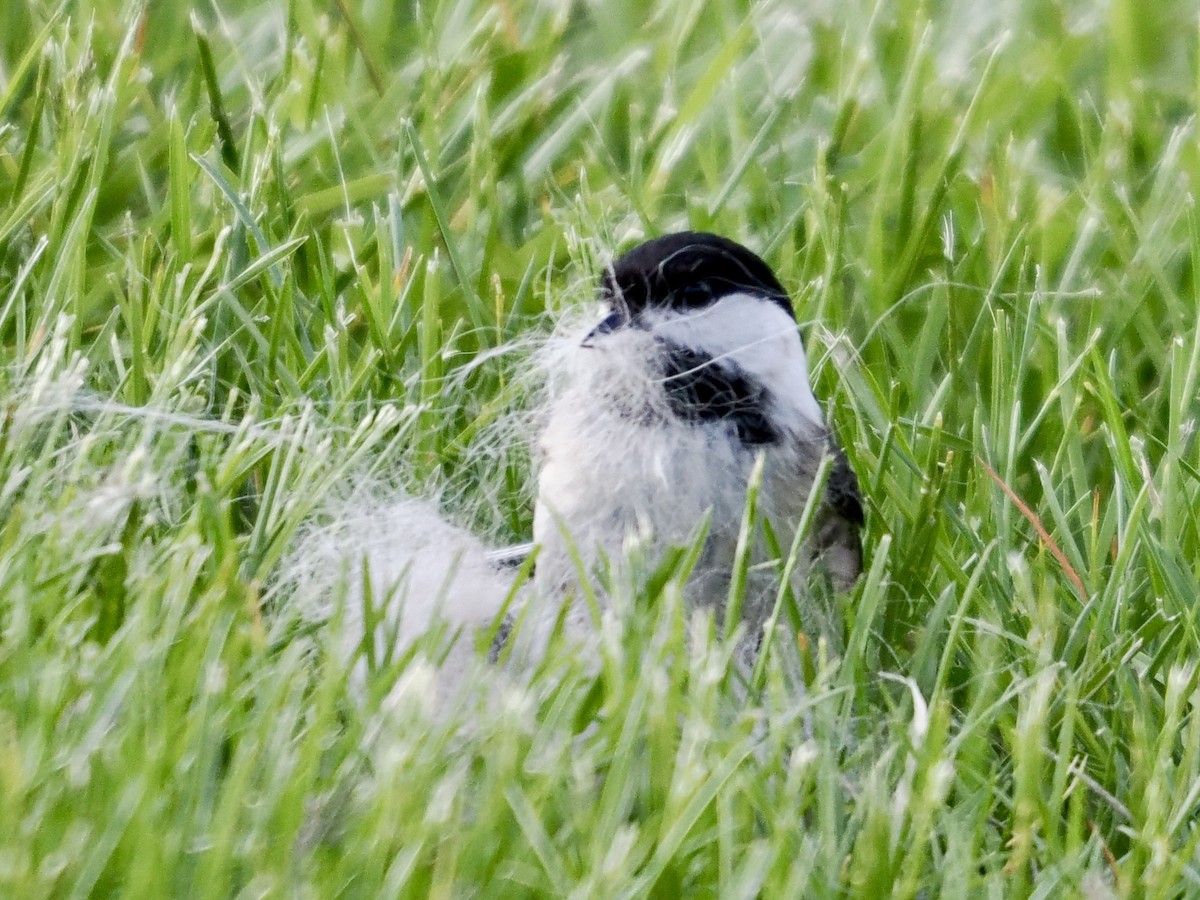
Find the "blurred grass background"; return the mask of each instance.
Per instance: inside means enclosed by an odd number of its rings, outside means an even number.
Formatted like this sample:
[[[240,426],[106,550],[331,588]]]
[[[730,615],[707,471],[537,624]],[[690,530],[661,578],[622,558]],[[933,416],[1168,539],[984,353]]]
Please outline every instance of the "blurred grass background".
[[[1200,763],[1196,391],[1200,360],[1197,326],[1197,9],[1183,0],[810,2],[446,2],[101,3],[4,0],[0,20],[0,893],[15,897],[148,896],[1180,896],[1199,891]],[[846,652],[818,657],[801,713],[774,671],[760,699],[731,703],[719,640],[685,640],[685,615],[665,589],[606,648],[599,674],[565,659],[534,677],[527,694],[430,724],[415,703],[387,754],[363,753],[379,709],[352,703],[336,658],[272,624],[288,598],[271,580],[302,523],[351,480],[378,477],[442,496],[450,512],[496,540],[524,539],[530,520],[528,454],[494,436],[528,390],[521,342],[561,308],[586,300],[599,262],[641,237],[686,226],[723,232],[761,252],[793,293],[818,384],[867,494],[871,576],[840,604]]]

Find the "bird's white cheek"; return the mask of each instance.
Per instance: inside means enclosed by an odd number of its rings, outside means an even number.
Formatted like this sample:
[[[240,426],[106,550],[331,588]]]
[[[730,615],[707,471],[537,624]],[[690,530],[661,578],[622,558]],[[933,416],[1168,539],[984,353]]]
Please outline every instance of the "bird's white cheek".
[[[731,361],[765,387],[777,405],[776,413],[783,419],[779,424],[792,425],[794,431],[805,424],[823,426],[823,415],[810,386],[806,356],[796,324],[784,310],[760,297],[746,294],[731,294],[702,309],[683,313],[667,310],[659,314],[652,323],[654,333],[675,343],[702,351],[716,359]]]
[[[769,341],[757,357],[747,354],[749,358],[741,364],[743,369],[756,378],[767,388],[778,407],[778,414],[786,418],[793,415],[805,422],[823,426],[824,417],[810,384],[806,357],[798,335],[794,333],[787,338]]]

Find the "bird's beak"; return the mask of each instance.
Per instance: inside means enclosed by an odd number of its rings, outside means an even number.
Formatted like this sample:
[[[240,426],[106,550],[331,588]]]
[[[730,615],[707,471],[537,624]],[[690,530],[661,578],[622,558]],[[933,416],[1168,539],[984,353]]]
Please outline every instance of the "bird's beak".
[[[593,347],[595,339],[600,336],[614,332],[627,324],[627,319],[624,313],[618,311],[614,311],[604,318],[598,325],[593,328],[581,342],[582,347]]]

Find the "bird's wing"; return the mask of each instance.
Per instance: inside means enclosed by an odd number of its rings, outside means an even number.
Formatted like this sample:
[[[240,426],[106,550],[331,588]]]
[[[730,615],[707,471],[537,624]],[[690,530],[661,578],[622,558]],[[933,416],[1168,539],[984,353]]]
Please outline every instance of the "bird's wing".
[[[815,544],[815,554],[827,572],[835,588],[840,591],[849,590],[862,571],[863,555],[860,533],[865,521],[862,499],[856,475],[844,453],[830,437],[830,448],[834,461],[825,490],[822,510],[817,525]]]

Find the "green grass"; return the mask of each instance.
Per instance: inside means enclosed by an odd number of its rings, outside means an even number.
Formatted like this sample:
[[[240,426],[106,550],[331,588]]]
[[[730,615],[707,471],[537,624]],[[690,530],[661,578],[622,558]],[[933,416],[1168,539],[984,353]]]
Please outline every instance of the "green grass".
[[[1191,2],[683,2],[551,2],[319,3],[117,4],[4,0],[0,27],[0,894],[13,897],[328,896],[1175,896],[1200,894],[1200,557],[1198,407],[1200,269],[1197,14]],[[528,391],[519,346],[551,313],[587,297],[598,260],[638,236],[684,226],[722,231],[761,251],[795,295],[817,381],[867,495],[869,575],[833,612],[840,640],[813,644],[803,701],[773,663],[749,703],[727,688],[730,645],[681,610],[672,580],[660,578],[603,644],[599,671],[559,654],[521,691],[431,725],[421,714],[429,671],[407,666],[395,740],[370,753],[381,701],[356,702],[325,634],[290,629],[278,568],[303,523],[356,479],[379,478],[442,494],[450,511],[496,541],[526,538],[530,519],[527,453],[495,440]],[[376,675],[367,696],[386,696],[395,669]]]

